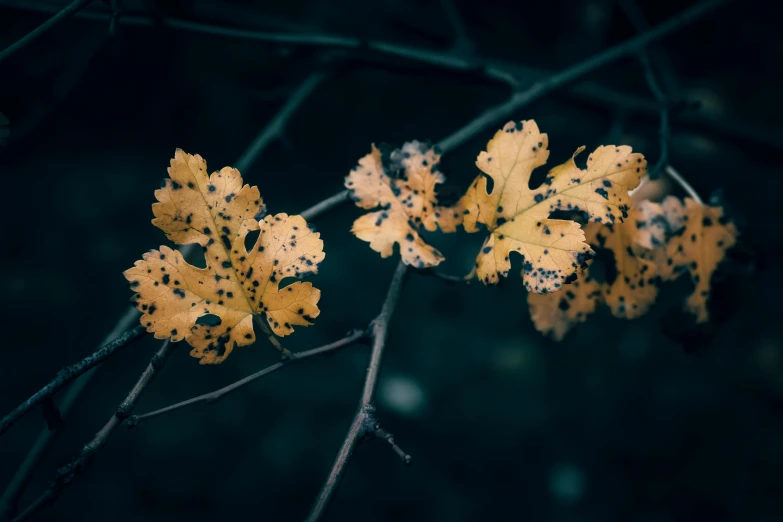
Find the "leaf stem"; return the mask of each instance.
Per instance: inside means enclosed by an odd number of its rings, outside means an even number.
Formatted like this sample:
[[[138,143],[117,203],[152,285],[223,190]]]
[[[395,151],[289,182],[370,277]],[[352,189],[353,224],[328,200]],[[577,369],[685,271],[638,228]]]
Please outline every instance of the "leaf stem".
[[[694,188],[688,183],[686,179],[679,174],[670,164],[665,167],[665,172],[681,186],[688,194],[692,198],[701,205],[704,205],[703,201],[698,194]]]

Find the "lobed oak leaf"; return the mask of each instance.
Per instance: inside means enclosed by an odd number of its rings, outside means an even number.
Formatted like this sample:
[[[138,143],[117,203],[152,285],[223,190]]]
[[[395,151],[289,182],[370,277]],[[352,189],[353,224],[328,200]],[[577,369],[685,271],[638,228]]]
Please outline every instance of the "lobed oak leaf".
[[[683,202],[671,196],[662,201],[671,235],[663,257],[659,255],[658,259],[663,277],[668,280],[675,279],[681,274],[688,273],[695,286],[694,290],[685,302],[685,309],[696,317],[696,323],[705,323],[709,318],[707,303],[710,292],[710,284],[712,276],[725,255],[726,251],[737,242],[737,228],[724,214],[722,207],[714,207],[703,205],[688,197]]]
[[[528,293],[528,302],[532,319],[537,329],[543,333],[550,334],[557,340],[561,340],[572,327],[586,319],[602,301],[607,305],[615,317],[629,319],[640,317],[647,312],[657,298],[659,277],[657,264],[650,258],[650,253],[665,246],[665,228],[664,209],[660,205],[644,200],[635,208],[629,211],[628,219],[611,225],[588,223],[584,229],[588,243],[597,251],[604,250],[611,254],[606,256],[613,262],[612,270],[606,270],[600,282],[590,274],[594,267],[563,288],[560,292],[552,294]]]
[[[298,281],[280,288],[283,278],[301,278],[317,271],[318,264],[324,259],[323,244],[318,233],[312,232],[303,217],[283,214],[264,217],[265,209],[257,187],[245,186],[238,170],[226,167],[208,176],[205,162],[201,156],[188,154],[178,149],[168,171],[169,177],[155,194],[158,203],[153,204],[154,225],[164,231],[169,239],[178,244],[200,244],[207,264],[203,269],[188,264],[179,251],[163,246],[146,254],[124,273],[136,295],[133,300],[142,313],[141,321],[158,339],[185,340],[194,348],[189,352],[203,364],[221,363],[235,347],[254,343],[253,316],[263,316],[276,336],[292,334],[294,325],[308,326],[319,313],[317,305],[321,293],[310,284]],[[245,247],[248,234],[256,231],[260,233],[251,246]]]
[[[485,284],[496,283],[510,271],[510,252],[518,252],[523,258],[523,281],[529,292],[542,293],[557,291],[569,277],[585,267],[592,254],[578,223],[568,220],[548,218],[553,211],[582,211],[591,221],[610,224],[627,216],[630,201],[628,191],[636,187],[646,171],[646,162],[641,154],[635,153],[628,146],[602,146],[589,155],[586,169],[578,168],[573,158],[551,170],[540,187],[531,190],[529,183],[533,170],[545,163],[549,155],[547,135],[540,132],[535,122],[531,120],[517,123],[509,122],[488,142],[487,149],[479,155],[476,163],[483,174],[477,177],[459,203],[466,232],[477,232],[479,224],[484,225],[490,232],[477,258],[476,274]],[[574,157],[585,148],[580,147]]]
[[[435,185],[445,182],[445,176],[436,170],[441,156],[436,149],[417,141],[411,141],[391,153],[388,168],[384,168],[380,150],[373,145],[370,153],[359,160],[358,164],[345,179],[345,184],[357,206],[366,209],[381,208],[356,219],[351,230],[359,239],[369,242],[372,249],[387,257],[393,253],[394,245],[399,244],[401,257],[403,263],[419,268],[431,267],[439,264],[444,258],[438,250],[424,242],[419,233],[421,227],[432,232],[439,227],[446,232],[453,232],[458,224],[459,214],[452,209],[446,209],[438,206]]]

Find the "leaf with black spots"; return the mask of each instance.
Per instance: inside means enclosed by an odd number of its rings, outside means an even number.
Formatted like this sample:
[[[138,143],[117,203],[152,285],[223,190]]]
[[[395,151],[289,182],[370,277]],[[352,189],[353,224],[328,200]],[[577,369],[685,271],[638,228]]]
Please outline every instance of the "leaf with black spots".
[[[445,259],[438,250],[424,242],[419,233],[422,228],[432,232],[439,227],[445,232],[454,232],[460,216],[452,209],[441,208],[438,204],[435,186],[445,181],[445,176],[436,169],[441,157],[436,149],[415,140],[404,144],[402,148],[391,152],[387,166],[383,162],[380,150],[373,145],[370,153],[362,158],[345,179],[345,184],[357,206],[366,209],[379,209],[356,219],[351,230],[359,239],[370,243],[370,247],[386,258],[393,253],[395,243],[399,245],[401,258],[404,263],[419,268],[434,267]]]
[[[558,290],[568,278],[585,267],[592,254],[579,224],[575,221],[548,218],[555,211],[584,212],[592,222],[608,224],[623,220],[630,207],[628,191],[636,187],[646,171],[646,162],[641,154],[633,153],[628,146],[602,146],[589,155],[586,169],[579,169],[573,159],[552,169],[538,188],[528,188],[533,170],[545,163],[549,155],[547,135],[540,132],[535,122],[531,121],[509,122],[489,141],[486,151],[481,152],[476,163],[483,174],[477,177],[458,204],[466,232],[477,232],[479,224],[485,226],[490,232],[477,258],[476,275],[486,284],[495,284],[510,271],[510,253],[515,252],[522,256],[524,284],[530,292],[546,293]],[[493,185],[489,191],[489,179]]]
[[[660,205],[647,201],[642,201],[639,206],[629,211],[628,218],[613,225],[587,224],[584,229],[587,242],[599,255],[592,261],[588,272],[580,275],[570,284],[566,284],[560,292],[549,294],[528,293],[528,301],[532,320],[538,330],[559,340],[575,325],[582,322],[602,303],[607,304],[615,318],[634,319],[644,315],[655,302],[658,292],[659,275],[657,265],[651,258],[651,253],[657,249],[665,248],[665,222],[663,210]]]
[[[142,313],[141,323],[159,339],[185,340],[193,347],[191,355],[200,359],[201,364],[221,363],[235,347],[254,343],[253,316],[263,316],[276,336],[284,336],[293,332],[293,327],[310,325],[319,312],[317,305],[321,293],[310,284],[298,281],[281,288],[279,283],[285,278],[301,278],[317,272],[319,263],[324,259],[323,244],[318,233],[311,231],[303,217],[283,214],[264,217],[265,209],[257,187],[245,186],[238,170],[228,167],[208,175],[205,161],[198,155],[193,156],[177,149],[162,188],[154,192],[158,203],[153,204],[154,225],[163,230],[171,241],[181,245],[195,243],[201,245],[207,265],[203,270],[187,263],[179,251],[163,246],[146,254],[124,273],[136,295],[133,300]],[[259,235],[252,245],[246,247],[245,240],[249,233],[257,231]]]
[[[662,204],[665,210],[669,227],[672,232],[665,251],[667,255],[658,257],[663,275],[668,280],[675,279],[685,272],[689,275],[695,286],[694,290],[685,303],[685,309],[696,317],[696,323],[703,323],[709,320],[707,302],[709,297],[712,276],[725,256],[727,250],[736,243],[738,233],[735,225],[725,215],[722,207],[703,206],[689,197],[683,203],[670,195]]]

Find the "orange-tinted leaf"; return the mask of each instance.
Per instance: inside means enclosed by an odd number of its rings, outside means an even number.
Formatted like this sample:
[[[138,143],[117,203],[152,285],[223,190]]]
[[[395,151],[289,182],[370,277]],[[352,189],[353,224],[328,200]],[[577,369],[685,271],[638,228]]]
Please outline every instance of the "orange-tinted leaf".
[[[435,185],[444,182],[445,176],[436,169],[441,156],[435,149],[417,141],[404,143],[402,148],[391,153],[388,170],[384,166],[380,152],[373,144],[371,153],[359,160],[358,164],[345,179],[345,184],[357,206],[366,209],[380,209],[364,215],[354,222],[352,231],[358,238],[370,243],[370,247],[385,257],[391,256],[395,244],[399,245],[402,262],[418,268],[437,266],[444,258],[438,250],[424,242],[419,233],[421,228],[432,231],[439,226],[445,231],[454,231],[458,223],[459,213],[438,207]]]
[[[265,210],[257,188],[244,185],[238,170],[227,167],[209,176],[203,158],[177,150],[163,188],[154,192],[158,203],[153,204],[154,225],[164,231],[169,239],[178,244],[199,244],[204,252],[206,267],[202,269],[188,264],[179,252],[163,246],[146,254],[124,273],[136,294],[135,301],[142,314],[141,321],[158,339],[185,340],[194,348],[190,353],[204,364],[221,363],[235,347],[252,344],[255,339],[252,322],[253,315],[264,316],[275,335],[284,336],[292,332],[295,325],[308,326],[319,313],[317,303],[321,293],[309,283],[295,282],[280,289],[281,280],[288,277],[301,278],[317,271],[318,263],[324,259],[323,245],[318,233],[311,231],[302,217],[283,214],[262,218]],[[260,231],[258,238],[249,248],[245,246],[247,234]]]
[[[510,271],[510,252],[518,252],[523,258],[523,281],[529,291],[537,293],[553,292],[560,288],[566,279],[579,271],[592,254],[578,223],[568,220],[550,219],[549,215],[555,210],[585,212],[591,221],[611,224],[627,215],[630,200],[627,192],[637,186],[646,169],[646,162],[641,154],[633,153],[628,146],[602,146],[588,156],[586,169],[578,168],[573,159],[551,170],[540,187],[534,189],[528,188],[532,171],[545,163],[549,155],[547,135],[541,133],[533,120],[516,123],[510,121],[488,143],[487,150],[479,155],[477,165],[484,174],[477,177],[459,203],[463,216],[463,225],[468,232],[476,232],[480,223],[491,232],[477,258],[476,274],[485,284],[496,283]]]
[[[688,273],[695,285],[694,292],[688,297],[685,308],[694,315],[699,323],[706,322],[709,318],[707,306],[710,290],[710,282],[713,274],[724,257],[727,250],[736,243],[737,233],[735,225],[725,218],[721,207],[713,207],[701,205],[689,197],[682,203],[674,197],[668,197],[663,203],[670,228],[674,231],[666,249],[666,258],[661,267],[668,279],[674,279],[682,273]]]

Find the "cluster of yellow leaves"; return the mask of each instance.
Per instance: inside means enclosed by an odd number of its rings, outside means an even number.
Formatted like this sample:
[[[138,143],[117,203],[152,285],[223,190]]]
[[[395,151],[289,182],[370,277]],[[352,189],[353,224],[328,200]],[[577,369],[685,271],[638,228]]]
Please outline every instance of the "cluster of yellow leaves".
[[[586,169],[579,169],[573,159],[552,169],[540,187],[530,190],[529,183],[533,170],[545,163],[549,155],[547,135],[540,132],[534,121],[508,122],[492,139],[478,157],[476,164],[482,172],[455,206],[448,208],[438,207],[433,185],[444,182],[444,177],[433,169],[440,157],[431,150],[415,141],[392,153],[392,165],[396,155],[401,166],[399,177],[384,172],[379,151],[374,146],[371,154],[363,158],[345,181],[359,207],[370,208],[380,206],[381,210],[363,216],[354,223],[353,232],[385,257],[391,255],[395,243],[399,243],[403,262],[420,268],[438,265],[444,258],[439,252],[422,241],[418,234],[419,227],[434,231],[437,225],[445,232],[454,232],[460,223],[467,232],[473,233],[484,227],[489,233],[476,260],[476,273],[485,284],[496,283],[510,271],[512,251],[521,255],[523,269],[522,276],[527,289],[539,293],[555,291],[571,276],[584,266],[592,253],[578,222],[549,218],[550,213],[556,210],[585,212],[594,222],[610,224],[626,215],[630,201],[627,192],[637,186],[646,169],[645,159],[627,147],[600,147],[588,156]]]
[[[591,246],[596,249],[605,248],[613,253],[616,271],[612,279],[599,282],[586,271],[560,293],[543,295],[529,294],[528,299],[532,319],[537,329],[559,340],[576,324],[584,321],[602,301],[608,306],[615,317],[633,319],[645,314],[656,299],[660,282],[675,280],[682,274],[689,274],[695,288],[686,301],[684,309],[695,317],[697,324],[709,320],[707,305],[710,289],[710,279],[729,248],[735,244],[737,235],[736,226],[724,218],[722,208],[701,205],[692,199],[686,199],[684,203],[677,198],[669,196],[660,204],[642,200],[624,223],[613,226],[600,226],[588,224],[585,231]]]
[[[208,176],[205,160],[177,149],[163,187],[154,193],[158,202],[153,205],[154,223],[173,242],[182,245],[195,243],[202,247],[206,263],[203,269],[188,264],[180,252],[163,246],[146,254],[124,273],[136,295],[133,299],[142,315],[141,323],[159,339],[186,340],[192,347],[191,355],[200,359],[201,364],[221,363],[235,347],[252,344],[255,340],[253,316],[264,317],[274,335],[283,336],[292,333],[294,325],[307,326],[319,315],[318,303],[321,293],[310,284],[297,281],[280,288],[283,278],[302,278],[317,271],[318,264],[324,259],[323,244],[318,233],[313,232],[302,217],[283,214],[264,217],[265,209],[257,187],[245,186],[238,170],[226,167]],[[246,246],[248,233],[260,232],[254,243]]]
[[[646,174],[646,159],[626,146],[600,146],[588,156],[586,169],[580,169],[573,160],[584,148],[578,149],[570,160],[550,170],[539,188],[529,188],[533,170],[545,164],[549,156],[547,135],[540,132],[534,121],[508,122],[489,142],[485,151],[480,152],[475,165],[482,171],[455,206],[447,208],[439,206],[434,186],[446,179],[435,169],[440,157],[433,149],[414,141],[393,152],[388,173],[377,148],[360,160],[345,182],[358,206],[366,209],[381,208],[356,220],[352,232],[384,257],[391,255],[395,244],[399,244],[402,262],[419,268],[436,266],[443,261],[443,254],[420,239],[419,229],[453,232],[461,224],[469,234],[484,228],[488,233],[475,262],[475,275],[486,284],[493,284],[509,274],[512,252],[519,254],[531,315],[537,328],[560,340],[572,326],[585,320],[602,302],[618,317],[632,319],[645,314],[658,296],[658,284],[688,272],[696,286],[685,307],[700,323],[708,320],[707,305],[710,278],[727,250],[736,240],[736,228],[722,217],[722,209],[669,197],[661,205],[643,199],[634,204],[629,194]],[[599,281],[586,270],[597,249],[609,250],[614,258],[616,277]],[[583,227],[574,220],[549,218],[554,211],[583,215],[589,222]]]

